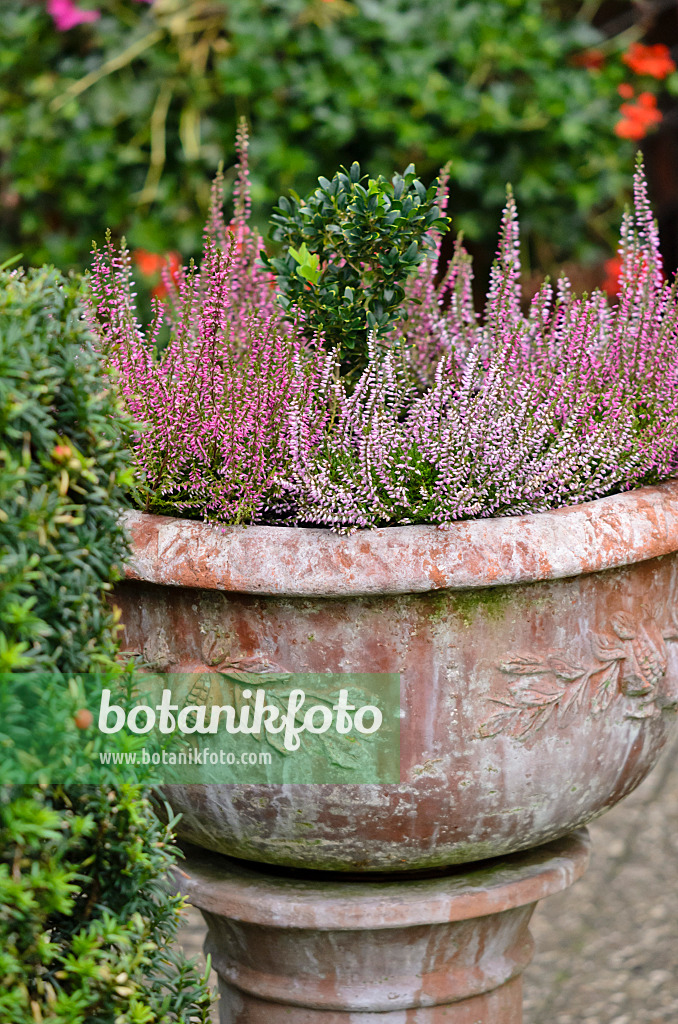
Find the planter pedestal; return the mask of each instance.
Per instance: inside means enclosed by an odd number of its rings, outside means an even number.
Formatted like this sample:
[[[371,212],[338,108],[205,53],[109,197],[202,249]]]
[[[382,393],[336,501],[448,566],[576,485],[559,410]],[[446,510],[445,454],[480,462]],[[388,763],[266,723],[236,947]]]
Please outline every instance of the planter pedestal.
[[[178,878],[182,892],[202,911],[209,929],[205,947],[220,978],[220,1024],[425,1024],[519,1024],[522,1019],[522,972],[532,958],[533,944],[528,925],[537,901],[568,887],[585,872],[590,846],[585,828],[530,851],[416,877],[348,876],[318,872],[291,871],[247,864],[191,847]]]

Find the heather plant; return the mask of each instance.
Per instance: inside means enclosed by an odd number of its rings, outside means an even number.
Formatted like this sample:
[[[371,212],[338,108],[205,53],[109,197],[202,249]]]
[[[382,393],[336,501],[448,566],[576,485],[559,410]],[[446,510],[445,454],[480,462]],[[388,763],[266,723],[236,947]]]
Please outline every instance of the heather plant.
[[[347,172],[343,167],[331,180],[320,176],[318,188],[303,200],[293,190],[288,198],[282,196],[272,215],[272,238],[282,244],[282,255],[264,259],[264,264],[275,271],[283,309],[300,308],[306,315],[307,328],[321,333],[327,345],[337,350],[344,376],[353,375],[366,366],[369,334],[378,338],[389,332],[406,313],[404,284],[413,271],[435,247],[435,233],[447,231],[447,223],[437,209],[438,181],[426,189],[410,164],[403,175],[395,174],[390,182],[381,176],[370,180],[355,161]]]
[[[284,319],[276,307],[264,269],[255,259],[247,286],[240,278],[248,268],[233,262],[234,241],[221,223],[221,248],[214,246],[212,225],[201,272],[208,295],[218,277],[219,302],[192,301],[185,316],[171,301],[166,312],[176,336],[169,359],[155,353],[132,316],[122,257],[110,250],[95,266],[94,283],[104,343],[121,373],[121,386],[134,415],[145,422],[134,447],[138,476],[153,480],[155,506],[230,521],[284,522],[323,525],[339,530],[412,523],[444,523],[472,517],[526,514],[584,501],[671,477],[678,468],[678,417],[676,393],[678,308],[675,290],[665,282],[643,170],[639,164],[634,181],[634,208],[622,224],[620,293],[612,306],[601,291],[577,297],[566,278],[544,284],[524,313],[520,285],[520,242],[515,201],[509,192],[483,316],[478,316],[472,301],[472,267],[460,238],[447,271],[438,279],[439,232],[430,233],[424,259],[405,283],[401,310],[388,331],[369,333],[365,369],[345,376],[342,345],[324,347],[308,338],[300,307],[290,302]],[[252,285],[269,315],[266,332],[257,334],[262,322],[238,292]],[[223,312],[215,335],[202,347],[216,307]],[[445,203],[445,182],[438,188],[440,205]]]
[[[635,175],[635,213],[624,217],[621,249],[623,266],[618,304],[611,309],[602,293],[575,297],[566,279],[543,285],[524,316],[521,311],[519,240],[515,203],[509,196],[482,323],[474,312],[470,295],[470,263],[460,244],[446,278],[436,287],[433,264],[423,272],[414,293],[430,297],[410,335],[394,339],[393,351],[381,356],[373,346],[369,365],[352,394],[326,374],[327,394],[315,394],[317,408],[296,406],[291,417],[294,473],[287,484],[297,500],[300,519],[346,528],[425,522],[443,523],[462,518],[532,513],[588,500],[673,476],[678,468],[677,330],[676,291],[664,282],[656,232],[640,165]],[[335,411],[319,445],[308,443],[309,427],[320,419],[331,402]],[[429,381],[422,389],[422,367],[428,367]]]
[[[201,265],[164,271],[167,300],[154,299],[154,316],[146,332],[137,319],[130,253],[124,246],[118,251],[109,239],[103,250],[95,250],[91,283],[96,315],[94,324],[105,360],[118,372],[120,390],[130,412],[140,425],[133,442],[138,503],[147,511],[172,512],[235,522],[258,520],[266,513],[274,514],[289,458],[285,437],[287,410],[295,395],[305,404],[319,372],[301,315],[286,318],[277,303],[272,274],[259,264],[260,235],[248,226],[249,198],[246,131],[242,127],[238,139],[240,156],[234,217],[227,227],[222,214],[222,178],[216,178]],[[169,341],[161,348],[158,342],[162,325],[169,327]]]

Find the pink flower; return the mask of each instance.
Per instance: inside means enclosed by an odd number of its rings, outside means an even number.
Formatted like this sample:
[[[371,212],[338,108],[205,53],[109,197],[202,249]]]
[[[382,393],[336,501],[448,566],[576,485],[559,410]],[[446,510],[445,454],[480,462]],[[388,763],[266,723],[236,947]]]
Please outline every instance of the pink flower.
[[[74,0],[47,0],[47,11],[51,16],[58,31],[64,32],[80,24],[93,22],[100,18],[100,12],[95,10],[82,10],[76,6]]]

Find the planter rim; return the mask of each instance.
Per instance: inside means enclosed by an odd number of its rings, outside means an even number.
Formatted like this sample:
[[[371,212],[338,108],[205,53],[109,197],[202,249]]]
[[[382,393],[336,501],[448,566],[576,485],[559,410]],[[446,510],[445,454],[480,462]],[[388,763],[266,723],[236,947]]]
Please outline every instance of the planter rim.
[[[678,550],[678,479],[665,483],[537,514],[456,522],[444,528],[425,525],[388,527],[339,536],[326,529],[277,526],[221,526],[133,511],[121,513],[132,543],[132,556],[125,568],[126,578],[158,584],[266,595],[329,597],[399,594],[488,587],[578,576],[646,560]]]

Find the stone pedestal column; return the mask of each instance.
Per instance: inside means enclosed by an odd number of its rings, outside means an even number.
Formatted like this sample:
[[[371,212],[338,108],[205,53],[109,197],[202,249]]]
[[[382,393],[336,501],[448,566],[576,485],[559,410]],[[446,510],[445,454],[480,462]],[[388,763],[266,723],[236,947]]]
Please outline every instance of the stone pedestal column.
[[[567,837],[529,851],[416,878],[363,876],[364,880],[314,872],[288,872],[239,862],[191,847],[179,878],[181,889],[202,912],[209,928],[205,947],[219,976],[221,1024],[379,1024],[521,1024],[522,1018],[522,972],[532,957],[533,944],[528,925],[537,901],[566,888],[585,872],[589,849],[587,830],[580,830]]]

